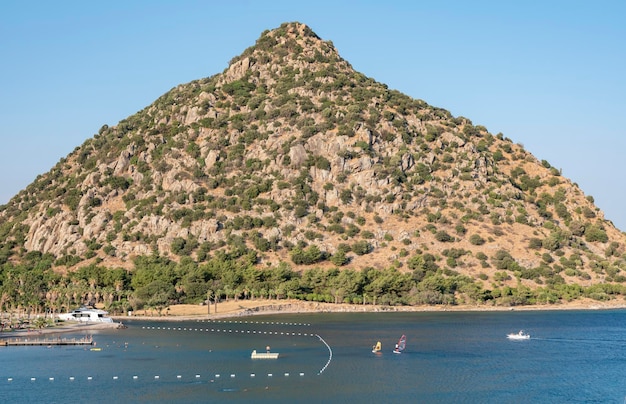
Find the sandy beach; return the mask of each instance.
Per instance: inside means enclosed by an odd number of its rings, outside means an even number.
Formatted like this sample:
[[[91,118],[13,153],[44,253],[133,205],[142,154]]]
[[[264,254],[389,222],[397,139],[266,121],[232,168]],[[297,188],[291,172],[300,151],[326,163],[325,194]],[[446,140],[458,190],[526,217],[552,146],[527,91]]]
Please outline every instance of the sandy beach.
[[[40,329],[17,330],[0,332],[0,338],[36,338],[42,335],[81,331],[87,334],[95,330],[109,328],[118,328],[120,324],[132,319],[159,321],[180,321],[218,319],[258,315],[269,315],[293,313],[367,312],[388,312],[463,311],[517,311],[540,310],[593,310],[626,309],[626,301],[619,299],[602,302],[586,299],[582,299],[571,302],[552,305],[532,305],[511,307],[464,305],[383,306],[378,305],[339,304],[310,302],[295,300],[233,300],[221,302],[217,306],[217,313],[213,304],[210,309],[205,305],[195,305],[183,304],[169,306],[160,312],[153,310],[141,310],[133,312],[131,316],[112,316],[114,323],[95,323],[61,322],[54,326]]]
[[[397,306],[323,303],[294,300],[232,300],[219,303],[216,312],[212,304],[209,312],[208,306],[198,305],[179,305],[169,306],[159,314],[154,311],[147,310],[135,311],[131,317],[114,316],[115,321],[123,321],[130,318],[135,318],[170,321],[175,320],[208,319],[288,313],[339,312],[413,312],[436,311],[514,311],[537,310],[587,310],[620,309],[626,308],[626,301],[616,299],[604,302],[600,302],[589,299],[580,299],[572,302],[550,305],[532,305],[508,307],[484,305],[439,305]]]

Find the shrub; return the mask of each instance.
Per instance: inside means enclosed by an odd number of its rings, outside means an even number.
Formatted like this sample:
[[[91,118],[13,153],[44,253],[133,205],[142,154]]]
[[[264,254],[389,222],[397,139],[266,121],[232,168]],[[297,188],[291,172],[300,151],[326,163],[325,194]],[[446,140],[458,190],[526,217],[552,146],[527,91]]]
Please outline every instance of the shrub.
[[[469,241],[472,245],[482,245],[485,243],[485,239],[483,239],[480,235],[476,234],[474,234],[470,236]]]
[[[538,250],[538,249],[542,248],[542,240],[537,238],[531,238],[529,241],[529,248]]]
[[[294,264],[301,265],[308,265],[316,263],[326,259],[326,254],[320,250],[316,245],[312,245],[304,250],[298,246],[294,248],[291,252],[291,259]]]
[[[504,271],[499,271],[501,272],[495,272],[494,275],[494,279],[497,281],[503,281],[510,280],[511,278],[509,274]]]
[[[340,200],[345,204],[349,204],[352,200],[352,194],[351,190],[347,189],[345,189],[341,191],[340,196]]]
[[[492,262],[497,269],[502,269],[515,270],[517,266],[515,261],[509,252],[505,250],[498,250],[492,258]]]
[[[356,241],[352,246],[352,250],[355,254],[359,255],[363,255],[367,254],[371,252],[372,248],[369,242],[365,241]]]
[[[485,253],[478,251],[480,252],[476,253],[476,258],[482,261],[484,261],[488,259],[487,255]]]
[[[585,218],[591,219],[596,217],[596,216],[595,212],[588,207],[585,206],[583,209],[583,214]]]
[[[462,224],[457,224],[455,227],[455,232],[456,230],[457,234],[461,235],[461,236],[465,234],[467,230]]]
[[[454,240],[455,239],[446,232],[442,230],[441,231],[437,231],[437,232],[435,235],[435,239],[441,242],[450,242]]]
[[[375,237],[373,233],[369,231],[363,231],[361,234],[364,239],[374,239]]]
[[[603,229],[596,225],[591,225],[586,227],[585,232],[585,240],[589,242],[600,242],[604,243],[608,241],[608,237],[606,233]]]
[[[339,249],[336,253],[331,256],[330,260],[334,265],[338,266],[342,266],[348,263],[349,261],[348,257],[347,257],[345,252]]]

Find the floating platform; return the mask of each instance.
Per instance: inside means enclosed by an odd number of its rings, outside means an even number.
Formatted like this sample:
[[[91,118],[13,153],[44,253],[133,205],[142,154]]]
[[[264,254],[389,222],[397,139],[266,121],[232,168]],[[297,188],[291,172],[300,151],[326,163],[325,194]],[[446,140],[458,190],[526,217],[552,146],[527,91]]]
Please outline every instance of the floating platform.
[[[258,354],[256,350],[253,350],[251,354],[251,359],[278,359],[279,355],[279,353],[266,352],[264,353],[259,353]]]
[[[46,338],[42,339],[36,338],[28,338],[10,339],[0,340],[0,346],[42,346],[65,345],[94,345],[93,339],[90,337],[86,338],[73,338],[69,339],[63,338],[64,339],[54,338]]]

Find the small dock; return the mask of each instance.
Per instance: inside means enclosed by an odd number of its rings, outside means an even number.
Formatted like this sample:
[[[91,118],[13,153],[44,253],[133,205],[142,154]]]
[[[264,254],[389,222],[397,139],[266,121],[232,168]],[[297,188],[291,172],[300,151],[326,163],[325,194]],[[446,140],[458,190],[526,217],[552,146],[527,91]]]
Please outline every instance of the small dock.
[[[279,355],[279,353],[274,353],[270,352],[260,353],[255,350],[253,350],[251,354],[251,359],[278,359]]]
[[[26,338],[4,339],[0,340],[0,346],[49,346],[72,345],[94,345],[94,340],[90,337],[83,338]]]

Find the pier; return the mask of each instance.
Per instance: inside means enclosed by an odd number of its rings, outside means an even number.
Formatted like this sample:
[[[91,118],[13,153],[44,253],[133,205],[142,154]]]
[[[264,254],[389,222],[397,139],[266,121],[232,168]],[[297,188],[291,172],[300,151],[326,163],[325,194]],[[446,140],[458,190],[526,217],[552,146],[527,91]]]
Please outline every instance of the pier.
[[[0,340],[0,346],[38,346],[71,345],[94,345],[93,337],[85,337],[83,338],[24,338],[6,339]]]

